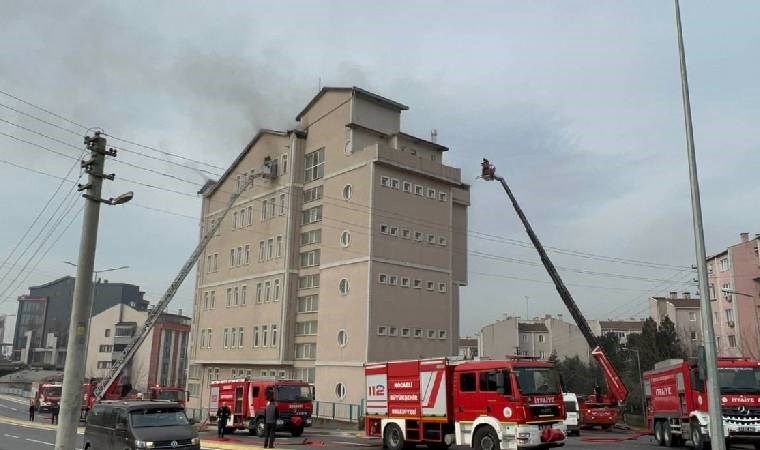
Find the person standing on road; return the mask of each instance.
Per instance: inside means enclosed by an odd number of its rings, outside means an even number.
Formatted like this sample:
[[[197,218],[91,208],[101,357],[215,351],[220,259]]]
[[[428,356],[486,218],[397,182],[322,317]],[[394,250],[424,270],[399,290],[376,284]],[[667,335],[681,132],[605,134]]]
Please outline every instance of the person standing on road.
[[[231,414],[230,408],[226,404],[222,404],[222,406],[218,409],[217,414],[218,435],[219,439],[224,438],[224,434],[226,426]]]
[[[60,410],[60,406],[58,402],[54,402],[51,408],[51,422],[52,424],[57,425],[58,423],[58,419]]]
[[[33,422],[35,417],[35,406],[34,402],[30,402],[29,411],[29,421]]]
[[[274,444],[275,438],[278,413],[275,403],[270,399],[267,403],[265,410],[265,425],[264,448],[274,448]]]

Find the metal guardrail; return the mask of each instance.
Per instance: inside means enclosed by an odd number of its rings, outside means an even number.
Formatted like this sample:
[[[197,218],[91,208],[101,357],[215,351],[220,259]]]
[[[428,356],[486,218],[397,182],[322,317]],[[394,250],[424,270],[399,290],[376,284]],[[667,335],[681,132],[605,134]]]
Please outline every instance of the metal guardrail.
[[[319,401],[313,401],[314,408],[312,417],[327,420],[333,420],[342,422],[357,423],[363,414],[363,406],[360,404],[353,404]],[[188,418],[193,419],[200,422],[208,419],[211,412],[206,408],[186,408],[185,412]]]

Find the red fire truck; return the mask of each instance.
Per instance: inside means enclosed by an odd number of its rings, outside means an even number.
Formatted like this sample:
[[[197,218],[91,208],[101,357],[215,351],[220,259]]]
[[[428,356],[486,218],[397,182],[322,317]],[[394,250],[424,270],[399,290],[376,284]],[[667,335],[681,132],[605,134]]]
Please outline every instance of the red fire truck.
[[[187,401],[188,393],[183,387],[176,387],[155,385],[155,386],[150,387],[148,397],[152,400],[161,400],[174,402],[179,404],[184,407]]]
[[[303,432],[305,427],[310,427],[312,423],[313,400],[314,396],[313,388],[307,383],[299,380],[285,380],[269,378],[252,379],[244,378],[240,379],[213,381],[210,390],[209,415],[211,420],[215,422],[217,409],[223,405],[228,406],[232,412],[232,420],[228,423],[227,430],[231,432],[238,430],[247,429],[251,435],[264,436],[264,411],[267,401],[271,398],[275,403],[278,412],[277,431],[288,431],[294,436],[300,436]]]
[[[370,436],[382,437],[384,446],[390,450],[401,450],[409,445],[424,444],[430,446],[467,445],[479,450],[564,446],[566,433],[564,403],[558,374],[552,364],[530,360],[492,361],[454,361],[443,358],[369,364],[365,366],[366,390],[365,433]]]
[[[39,411],[49,411],[54,403],[60,402],[62,391],[62,383],[47,383],[40,385],[36,392],[34,402],[35,408]]]
[[[649,427],[660,445],[671,446],[680,444],[689,439],[695,448],[700,450],[708,447],[710,439],[708,426],[709,422],[706,389],[703,373],[698,364],[686,362],[678,358],[657,363],[654,369],[644,373],[644,392],[647,404],[647,418]],[[732,443],[749,443],[760,449],[760,362],[747,358],[718,358],[719,383],[720,387],[724,437]]]
[[[99,378],[92,378],[83,383],[82,393],[83,397],[81,406],[80,419],[85,419],[90,409],[94,406],[95,398],[93,392],[100,380]],[[124,397],[123,393],[124,387],[118,384],[118,382],[114,382],[109,388],[103,396],[103,400],[117,400]]]

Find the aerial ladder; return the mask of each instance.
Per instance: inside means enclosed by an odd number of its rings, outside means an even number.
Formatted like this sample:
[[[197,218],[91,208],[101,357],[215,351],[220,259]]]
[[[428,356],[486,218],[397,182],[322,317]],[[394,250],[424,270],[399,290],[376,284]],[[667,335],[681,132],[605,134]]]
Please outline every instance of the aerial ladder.
[[[149,310],[146,320],[140,330],[129,344],[124,349],[119,360],[114,362],[107,376],[102,378],[93,391],[93,403],[100,401],[112,385],[120,376],[147,337],[160,316],[174,297],[178,289],[192,269],[198,259],[205,250],[208,244],[220,227],[223,220],[233,207],[240,196],[248,187],[253,185],[255,179],[260,178],[267,180],[277,175],[277,166],[266,156],[263,166],[246,179],[231,195],[225,208],[216,221],[212,221],[211,225],[199,243],[168,287],[159,301],[153,309]]]
[[[620,406],[628,396],[628,390],[604,351],[589,325],[560,276],[523,212],[510,188],[503,177],[496,174],[496,169],[487,159],[483,159],[481,177],[487,181],[499,181],[510,200],[545,268],[554,283],[556,289],[588,344],[592,355],[600,366],[607,386],[607,392],[604,396],[596,392],[586,397],[585,401],[587,409],[615,409],[614,419],[607,413],[607,420],[616,420]],[[591,416],[585,418],[586,425],[595,425],[593,418],[597,411],[590,411]],[[600,417],[599,424],[606,428],[610,424]]]

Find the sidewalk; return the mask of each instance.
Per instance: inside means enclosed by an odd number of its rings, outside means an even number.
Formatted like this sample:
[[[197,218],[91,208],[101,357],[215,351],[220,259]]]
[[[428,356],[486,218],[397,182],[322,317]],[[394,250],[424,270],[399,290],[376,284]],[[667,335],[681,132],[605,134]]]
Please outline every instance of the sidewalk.
[[[30,421],[22,420],[0,415],[0,423],[3,423],[18,426],[29,428],[48,430],[56,430],[58,426],[38,421]],[[84,427],[77,427],[77,434],[84,434]]]

